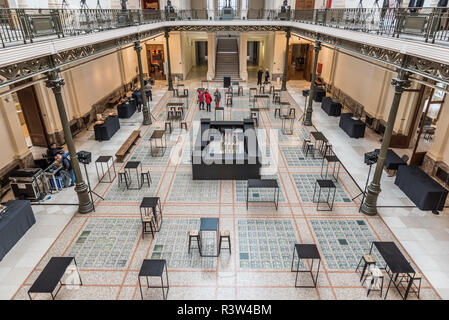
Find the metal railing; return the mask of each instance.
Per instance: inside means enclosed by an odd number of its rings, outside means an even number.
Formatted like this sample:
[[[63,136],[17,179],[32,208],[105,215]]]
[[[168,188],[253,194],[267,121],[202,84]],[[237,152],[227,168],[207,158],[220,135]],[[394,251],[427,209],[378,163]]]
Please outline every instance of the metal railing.
[[[407,36],[419,41],[433,42],[440,41],[449,42],[449,13],[447,8],[399,8],[395,9],[385,8],[346,8],[344,9],[287,10],[273,10],[255,9],[230,11],[204,10],[178,10],[173,12],[150,10],[84,9],[0,9],[0,42],[3,47],[17,45],[24,43],[31,43],[37,40],[57,38],[87,34],[125,27],[141,25],[164,21],[175,21],[202,20],[217,21],[240,20],[258,20],[273,21],[286,20],[370,33],[395,37]]]

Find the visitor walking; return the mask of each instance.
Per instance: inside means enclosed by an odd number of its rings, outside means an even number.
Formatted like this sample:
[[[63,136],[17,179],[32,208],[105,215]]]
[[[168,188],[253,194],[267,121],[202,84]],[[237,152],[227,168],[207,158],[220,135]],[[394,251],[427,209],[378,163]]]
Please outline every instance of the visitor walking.
[[[198,90],[198,98],[199,106],[199,110],[204,110],[204,106],[205,94],[203,90],[199,89]]]
[[[205,92],[204,98],[205,96],[206,107],[206,111],[209,112],[211,111],[211,104],[212,98],[207,89]]]
[[[270,74],[268,68],[266,68],[265,76],[265,80],[264,84],[268,84],[270,81]]]
[[[151,81],[145,81],[145,92],[147,99],[147,101],[152,101],[152,86],[150,82]]]
[[[262,85],[263,70],[264,69],[260,68],[257,75],[257,85]]]
[[[214,99],[216,108],[219,107],[221,99],[221,94],[218,88],[216,88],[216,90],[214,94]]]

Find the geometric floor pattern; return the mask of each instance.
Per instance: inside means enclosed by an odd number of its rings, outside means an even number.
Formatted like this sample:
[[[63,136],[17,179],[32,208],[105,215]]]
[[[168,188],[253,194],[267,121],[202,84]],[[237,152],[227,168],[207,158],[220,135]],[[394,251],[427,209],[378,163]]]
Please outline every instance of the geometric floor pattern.
[[[321,156],[318,150],[314,150],[314,157],[312,157],[310,151],[306,158],[302,150],[302,149],[297,146],[293,147],[285,146],[281,148],[288,165],[288,166],[292,166],[296,167],[303,166],[305,167],[310,166],[317,167],[321,167],[323,160],[317,158]]]
[[[142,165],[149,166],[166,166],[169,160],[170,155],[171,151],[171,147],[167,147],[162,157],[160,152],[157,154],[160,156],[151,156],[151,146],[138,146],[133,154],[128,161],[141,161]],[[157,144],[160,145],[160,141],[157,141]]]
[[[315,185],[317,179],[323,179],[319,173],[317,174],[309,173],[311,174],[292,174],[294,181],[302,202],[313,202],[313,198]],[[341,185],[337,182],[333,181],[336,187],[335,202],[338,203],[348,203],[352,201]],[[326,201],[328,189],[323,189],[321,192],[321,201]],[[318,198],[319,188],[317,185],[316,190],[315,200]],[[331,190],[330,201],[332,201],[333,194],[334,190]]]
[[[246,180],[227,181],[207,180],[192,180],[191,165],[191,150],[196,141],[199,127],[199,118],[214,118],[214,112],[198,111],[197,105],[185,110],[188,136],[174,121],[173,133],[166,135],[168,147],[163,157],[151,157],[149,140],[154,130],[163,129],[166,116],[164,101],[152,110],[158,119],[149,127],[141,127],[144,136],[130,152],[129,160],[139,160],[151,174],[152,182],[150,187],[145,183],[140,190],[127,190],[125,184],[118,187],[117,177],[110,185],[97,186],[106,199],[97,201],[98,211],[87,215],[77,214],[55,242],[45,257],[62,255],[75,256],[85,284],[80,290],[61,290],[66,299],[87,298],[125,299],[140,298],[136,271],[144,259],[166,259],[171,287],[167,298],[194,299],[211,299],[223,297],[238,298],[255,297],[281,299],[309,297],[305,290],[293,288],[295,276],[290,270],[294,245],[303,239],[307,243],[316,242],[323,262],[318,288],[310,290],[317,299],[366,299],[366,290],[358,282],[360,275],[353,271],[362,254],[367,253],[372,240],[385,240],[383,234],[390,233],[381,219],[354,214],[355,206],[345,188],[353,189],[347,181],[336,183],[337,189],[335,200],[338,205],[338,216],[333,212],[317,212],[312,201],[315,180],[319,179],[322,160],[304,156],[301,148],[303,138],[308,138],[310,129],[297,123],[301,112],[296,108],[297,116],[293,135],[285,135],[280,131],[282,121],[274,116],[274,108],[259,111],[258,141],[262,158],[262,179],[277,179],[279,187],[279,202],[283,205],[277,212],[272,202],[274,189],[250,189],[250,200],[271,202],[250,205],[248,212],[244,206],[246,199]],[[219,257],[200,257],[195,240],[188,254],[188,231],[194,229],[198,231],[202,214],[206,216],[220,217],[220,230],[227,229],[231,231],[232,253],[224,249]],[[142,197],[161,196],[164,216],[160,231],[153,238],[147,234],[142,241],[140,217],[127,215],[127,210],[137,213]],[[253,106],[246,97],[234,95],[232,108],[224,106],[224,92],[222,91],[222,105],[225,109],[224,118],[241,120],[249,117],[249,108]],[[204,255],[216,254],[217,246],[215,233],[207,232],[202,235]],[[15,298],[27,298],[26,291],[32,283],[32,276],[22,286]],[[374,254],[379,266],[383,264],[382,257],[374,250]],[[133,187],[136,186],[136,174],[132,171]],[[370,294],[369,299],[378,298],[377,294]],[[218,119],[222,120],[222,112],[217,112]],[[302,260],[299,268],[307,268]],[[394,297],[391,289],[388,298]],[[42,263],[35,271],[41,271]],[[425,290],[430,291],[427,281]],[[119,148],[123,141],[114,146]],[[193,91],[198,86],[190,86]],[[84,293],[77,296],[76,291]],[[299,204],[295,195],[299,195]],[[258,107],[263,107],[259,100]],[[295,186],[289,187],[292,181]]]
[[[353,219],[343,220],[338,219],[334,220],[327,220],[318,219],[314,220],[309,220],[318,243],[318,246],[323,255],[323,259],[328,269],[339,270],[355,270],[362,255],[369,253],[371,242],[379,240],[374,235],[369,227],[364,220],[357,220]],[[384,262],[379,253],[373,250],[372,254],[375,258],[378,266],[384,266]]]
[[[189,230],[199,230],[200,223],[200,219],[184,219],[168,218],[164,220],[160,231],[155,238],[154,246],[150,254],[151,259],[166,259],[168,268],[173,269],[214,269],[216,266],[216,259],[208,257],[200,257],[196,241],[192,241],[192,248],[190,253],[188,253],[188,238]],[[204,255],[209,255],[216,254],[217,245],[215,236],[210,232],[204,232],[202,235],[202,246]]]
[[[91,218],[81,232],[80,235],[66,255],[67,256],[75,256],[77,264],[81,267],[86,268],[94,268],[98,269],[107,268],[124,268],[132,254],[133,250],[136,245],[141,227],[141,223],[140,219],[132,218],[120,219],[104,218]]]
[[[273,188],[250,188],[248,194],[248,200],[258,202],[273,202],[274,197],[277,196],[277,190]],[[247,188],[247,180],[235,180],[235,188],[236,202],[246,202]],[[268,176],[262,176],[262,179],[276,179],[278,183],[279,189],[279,202],[285,202],[285,198],[282,190],[280,181],[278,177],[273,175]]]
[[[215,180],[192,180],[192,175],[185,173],[177,173],[173,182],[174,188],[171,188],[169,199],[168,202],[178,202],[182,203],[189,202],[212,202],[216,203],[218,201],[218,197],[219,181]]]
[[[238,219],[238,233],[239,265],[241,269],[285,270],[290,270],[291,266],[293,249],[295,243],[299,243],[293,224],[291,219]]]
[[[145,181],[141,188],[137,190],[131,189],[127,189],[126,185],[124,180],[118,187],[118,178],[114,181],[104,197],[104,201],[117,202],[138,202],[140,203],[143,197],[155,194],[160,181],[162,176],[160,173],[155,173],[150,171],[151,179],[150,188],[148,186],[146,178]],[[137,177],[134,169],[131,172],[132,177],[132,181],[131,188],[138,188],[137,181],[136,182]]]

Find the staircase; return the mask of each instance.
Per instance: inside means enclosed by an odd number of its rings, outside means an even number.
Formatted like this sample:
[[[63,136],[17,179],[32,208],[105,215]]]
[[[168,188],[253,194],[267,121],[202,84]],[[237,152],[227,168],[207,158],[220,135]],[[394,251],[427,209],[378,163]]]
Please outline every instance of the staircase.
[[[239,57],[237,39],[235,38],[218,38],[217,41],[216,66],[215,78],[214,80],[218,81],[222,81],[224,76],[230,76],[232,81],[240,79],[239,72]]]

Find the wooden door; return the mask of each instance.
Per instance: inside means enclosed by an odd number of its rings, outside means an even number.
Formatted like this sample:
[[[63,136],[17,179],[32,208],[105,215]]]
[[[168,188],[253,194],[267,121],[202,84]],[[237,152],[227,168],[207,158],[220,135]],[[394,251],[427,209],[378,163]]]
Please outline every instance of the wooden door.
[[[314,9],[315,5],[315,0],[297,0],[296,3],[295,9],[298,10],[305,10]]]
[[[48,147],[47,133],[45,128],[37,99],[34,88],[34,86],[30,86],[16,92],[18,98],[31,140],[33,146],[37,146]]]

